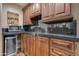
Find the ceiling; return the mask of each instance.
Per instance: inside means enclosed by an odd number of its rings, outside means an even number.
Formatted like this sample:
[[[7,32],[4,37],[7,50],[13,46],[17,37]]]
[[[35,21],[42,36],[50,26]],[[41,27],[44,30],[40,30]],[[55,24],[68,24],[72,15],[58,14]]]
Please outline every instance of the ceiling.
[[[29,4],[30,3],[15,3],[18,5],[22,7],[23,8]]]

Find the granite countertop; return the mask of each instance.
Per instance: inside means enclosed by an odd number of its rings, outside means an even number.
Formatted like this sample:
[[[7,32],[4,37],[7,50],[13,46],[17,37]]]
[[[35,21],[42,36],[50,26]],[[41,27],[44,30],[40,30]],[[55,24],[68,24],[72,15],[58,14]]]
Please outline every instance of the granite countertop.
[[[79,37],[78,36],[70,35],[66,35],[58,34],[46,33],[38,33],[38,35],[42,36],[46,36],[50,38],[52,38],[63,39],[73,41],[79,41]]]
[[[1,34],[6,35],[17,35],[23,33],[25,33],[35,35],[36,33],[37,32],[32,32],[20,31],[14,31],[10,32],[4,32]]]
[[[73,41],[79,41],[79,37],[78,36],[68,35],[55,34],[49,33],[45,33],[35,32],[31,32],[21,31],[18,31],[14,32],[3,32],[3,35],[17,35],[23,33],[25,33],[33,35],[45,36],[51,38],[55,38],[68,40]]]

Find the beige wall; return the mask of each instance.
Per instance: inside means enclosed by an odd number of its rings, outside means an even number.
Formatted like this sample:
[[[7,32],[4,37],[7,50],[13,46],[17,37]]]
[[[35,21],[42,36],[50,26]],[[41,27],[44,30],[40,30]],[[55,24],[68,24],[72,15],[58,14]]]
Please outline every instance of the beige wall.
[[[1,48],[3,48],[2,41],[2,31],[0,27],[0,56],[4,54],[2,53],[3,49]]]
[[[2,35],[1,24],[1,16],[2,4],[0,2],[0,57],[2,54]]]
[[[12,3],[9,4],[5,3],[7,4],[3,4],[2,7],[2,20],[1,21],[2,27],[6,28],[7,26],[8,28],[7,19],[7,11],[13,12],[19,14],[19,25],[22,25],[23,23],[23,15],[22,8],[19,6],[13,3],[11,4]]]
[[[1,28],[5,28],[8,27],[7,20],[7,11],[9,11],[19,14],[19,25],[22,25],[23,23],[23,15],[22,8],[19,6],[15,4],[1,4],[0,2],[0,55],[1,57],[2,53],[3,48],[2,50],[3,46],[2,39],[3,41],[2,36],[2,32]]]

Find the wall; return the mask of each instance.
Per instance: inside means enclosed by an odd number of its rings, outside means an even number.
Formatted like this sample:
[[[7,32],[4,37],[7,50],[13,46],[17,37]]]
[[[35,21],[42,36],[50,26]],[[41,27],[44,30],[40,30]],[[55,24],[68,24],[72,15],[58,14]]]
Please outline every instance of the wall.
[[[3,51],[2,47],[3,49],[2,42],[2,35],[1,24],[1,17],[2,19],[1,14],[2,8],[2,4],[0,2],[0,57],[2,54],[2,49]]]
[[[2,13],[3,11],[2,15],[2,19],[1,23],[2,27],[6,28],[7,26],[8,28],[7,19],[7,11],[8,11],[19,14],[19,25],[22,25],[23,23],[23,15],[22,8],[19,6],[13,3],[11,4],[12,3],[9,4],[5,3],[7,4],[3,4],[2,7]]]
[[[13,4],[0,4],[0,55],[2,55],[3,47],[3,45],[2,40],[3,42],[2,32],[1,28],[7,28],[8,27],[7,20],[7,11],[9,11],[19,14],[19,25],[22,25],[23,23],[23,15],[22,8],[21,7],[17,5],[12,3]]]

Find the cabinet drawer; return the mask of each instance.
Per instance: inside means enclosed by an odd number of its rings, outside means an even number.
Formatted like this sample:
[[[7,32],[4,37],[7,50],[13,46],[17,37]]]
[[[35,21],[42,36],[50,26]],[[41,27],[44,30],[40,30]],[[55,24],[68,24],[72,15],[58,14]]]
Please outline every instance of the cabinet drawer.
[[[54,47],[51,47],[50,50],[50,55],[55,55],[58,56],[56,55],[63,56],[73,56],[74,54],[65,50]]]
[[[62,56],[63,55],[64,57],[65,54],[59,51],[54,49],[50,49],[50,54],[56,56]]]
[[[58,48],[58,46],[62,48],[62,49],[71,50],[71,51],[74,50],[75,46],[75,42],[68,41],[64,40],[55,39],[51,39],[50,42],[50,46],[57,46]]]

